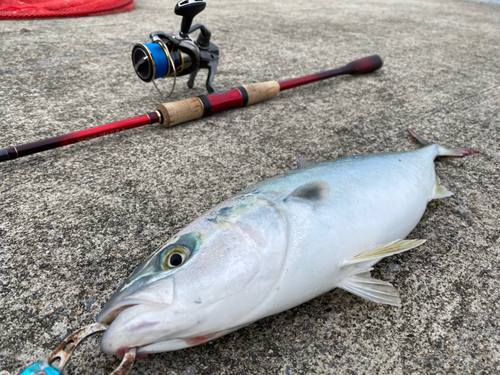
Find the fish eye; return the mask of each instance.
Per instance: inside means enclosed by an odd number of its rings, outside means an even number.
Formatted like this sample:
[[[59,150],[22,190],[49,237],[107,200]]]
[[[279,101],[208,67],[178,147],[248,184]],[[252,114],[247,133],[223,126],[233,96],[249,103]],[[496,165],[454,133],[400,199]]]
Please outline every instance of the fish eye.
[[[162,269],[169,270],[181,266],[189,257],[191,253],[189,249],[183,246],[175,246],[167,251],[164,257],[162,264]]]

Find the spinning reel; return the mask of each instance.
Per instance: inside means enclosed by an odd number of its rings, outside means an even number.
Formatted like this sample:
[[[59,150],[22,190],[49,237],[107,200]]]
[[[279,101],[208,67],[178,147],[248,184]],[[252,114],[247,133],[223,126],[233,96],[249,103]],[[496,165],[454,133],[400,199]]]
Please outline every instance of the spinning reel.
[[[191,25],[195,16],[206,8],[205,0],[180,0],[175,7],[175,14],[182,16],[181,29],[178,34],[168,34],[160,31],[156,31],[150,34],[151,43],[135,45],[132,51],[132,60],[134,68],[139,78],[148,83],[158,78],[173,77],[175,87],[175,77],[189,74],[188,87],[192,88],[199,69],[208,69],[208,74],[206,82],[206,88],[209,93],[218,92],[213,84],[213,79],[216,73],[220,55],[218,46],[210,42],[211,32],[202,24]],[[201,30],[196,41],[190,34],[197,30]]]

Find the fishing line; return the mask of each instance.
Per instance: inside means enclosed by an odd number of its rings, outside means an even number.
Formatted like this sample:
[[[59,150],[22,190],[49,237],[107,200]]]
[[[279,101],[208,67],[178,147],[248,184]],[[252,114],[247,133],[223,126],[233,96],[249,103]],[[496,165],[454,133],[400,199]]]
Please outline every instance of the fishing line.
[[[160,90],[156,84],[154,78],[152,81],[155,87],[162,97],[167,98],[169,98],[172,94],[174,90],[176,83],[176,76],[177,74],[176,69],[177,69],[173,60],[171,56],[168,48],[160,38],[157,37],[152,39],[159,44],[163,49],[165,53],[171,64],[173,70],[174,80],[171,90],[168,96],[165,96]],[[167,75],[164,77],[168,77],[168,73]]]

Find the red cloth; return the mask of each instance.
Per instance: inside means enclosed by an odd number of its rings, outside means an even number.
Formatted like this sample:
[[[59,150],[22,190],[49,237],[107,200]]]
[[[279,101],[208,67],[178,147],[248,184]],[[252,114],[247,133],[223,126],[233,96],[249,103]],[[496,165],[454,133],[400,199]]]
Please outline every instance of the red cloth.
[[[77,17],[118,13],[132,10],[135,6],[134,0],[0,0],[0,20],[35,18],[66,17]]]

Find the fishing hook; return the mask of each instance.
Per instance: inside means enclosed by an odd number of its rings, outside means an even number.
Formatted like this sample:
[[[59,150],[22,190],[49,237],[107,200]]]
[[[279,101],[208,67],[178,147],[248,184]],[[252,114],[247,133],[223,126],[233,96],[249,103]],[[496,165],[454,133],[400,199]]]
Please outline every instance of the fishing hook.
[[[61,375],[71,356],[78,345],[87,338],[95,334],[106,330],[107,326],[100,323],[94,323],[76,331],[63,340],[57,348],[52,352],[50,356],[31,365],[22,371],[20,375]],[[136,358],[136,348],[131,348],[124,356],[119,366],[110,375],[128,375],[131,370]],[[6,371],[1,371],[0,375],[11,375]]]

